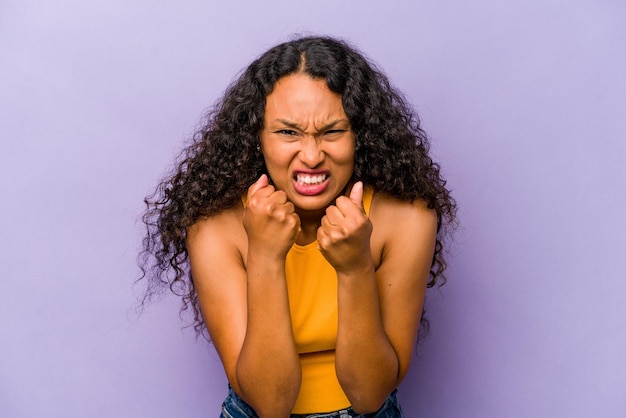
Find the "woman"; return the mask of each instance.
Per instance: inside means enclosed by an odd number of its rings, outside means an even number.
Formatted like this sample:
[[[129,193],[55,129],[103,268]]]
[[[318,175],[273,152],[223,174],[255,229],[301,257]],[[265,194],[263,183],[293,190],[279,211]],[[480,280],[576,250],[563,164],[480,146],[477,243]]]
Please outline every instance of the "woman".
[[[409,367],[416,343],[426,288],[441,279],[445,265],[442,242],[446,225],[455,220],[455,206],[437,166],[428,155],[428,142],[415,115],[381,73],[350,45],[332,38],[305,37],[273,47],[252,63],[227,92],[196,136],[173,174],[163,181],[147,205],[144,273],[151,273],[148,297],[165,284],[184,298],[184,308],[193,307],[197,331],[207,330],[220,357],[231,388],[221,417],[357,416],[402,417],[395,393]]]

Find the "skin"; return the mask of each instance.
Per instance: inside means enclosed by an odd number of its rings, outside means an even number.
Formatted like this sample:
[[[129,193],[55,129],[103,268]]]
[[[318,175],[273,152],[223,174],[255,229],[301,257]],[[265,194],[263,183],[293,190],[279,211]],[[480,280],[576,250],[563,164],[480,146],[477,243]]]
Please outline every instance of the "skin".
[[[197,223],[188,230],[188,247],[192,272],[203,316],[228,378],[235,391],[254,408],[260,417],[288,417],[298,395],[301,379],[300,363],[291,327],[285,272],[285,256],[294,243],[306,244],[317,240],[320,251],[337,272],[339,321],[336,349],[336,368],[339,381],[354,409],[361,414],[376,411],[408,371],[414,349],[436,235],[436,214],[421,201],[403,202],[381,193],[375,193],[368,218],[363,211],[363,183],[350,184],[354,163],[354,135],[341,103],[341,97],[328,89],[324,82],[301,73],[281,78],[267,99],[261,146],[271,180],[263,174],[248,190],[246,208],[241,204]],[[298,182],[298,176],[312,176],[313,184]]]

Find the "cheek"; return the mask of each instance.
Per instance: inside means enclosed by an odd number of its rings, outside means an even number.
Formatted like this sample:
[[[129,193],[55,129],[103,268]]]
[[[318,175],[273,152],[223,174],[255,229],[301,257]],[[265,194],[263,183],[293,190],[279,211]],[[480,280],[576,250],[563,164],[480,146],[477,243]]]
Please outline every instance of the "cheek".
[[[355,158],[355,149],[353,145],[352,146],[344,147],[336,154],[337,156],[337,161],[341,163],[341,164],[354,166]]]
[[[275,157],[265,157],[265,164],[269,174],[275,181],[278,175],[284,169],[282,164],[278,161],[277,161]]]
[[[278,147],[266,147],[263,151],[263,156],[268,173],[274,182],[281,182],[283,178],[289,170],[291,160],[290,153],[285,150]]]

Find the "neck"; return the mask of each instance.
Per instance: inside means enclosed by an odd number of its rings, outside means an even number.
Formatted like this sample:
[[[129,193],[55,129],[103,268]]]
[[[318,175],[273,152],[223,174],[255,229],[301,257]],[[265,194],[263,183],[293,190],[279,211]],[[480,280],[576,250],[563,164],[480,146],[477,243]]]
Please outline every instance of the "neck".
[[[300,218],[301,226],[301,232],[295,242],[299,245],[306,245],[316,240],[317,238],[317,230],[321,225],[321,219],[325,216],[326,208],[311,211],[307,211],[296,208],[296,212]],[[352,186],[353,182],[351,180],[344,188],[339,195],[347,195]]]
[[[309,211],[300,211],[296,210],[300,218],[301,226],[301,230],[296,241],[297,245],[306,245],[316,240],[317,238],[317,231],[321,224],[321,220],[325,213],[325,209],[311,212]]]

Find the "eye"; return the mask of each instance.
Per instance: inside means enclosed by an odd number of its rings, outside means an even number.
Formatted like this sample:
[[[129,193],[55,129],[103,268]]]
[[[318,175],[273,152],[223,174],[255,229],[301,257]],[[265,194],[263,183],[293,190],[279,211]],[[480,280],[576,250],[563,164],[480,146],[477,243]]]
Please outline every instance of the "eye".
[[[275,132],[281,135],[294,136],[298,134],[295,131],[287,129],[282,129]]]
[[[343,134],[347,131],[344,129],[332,129],[328,130],[323,133],[323,137],[327,140],[333,140],[338,139],[336,140],[343,138]]]

